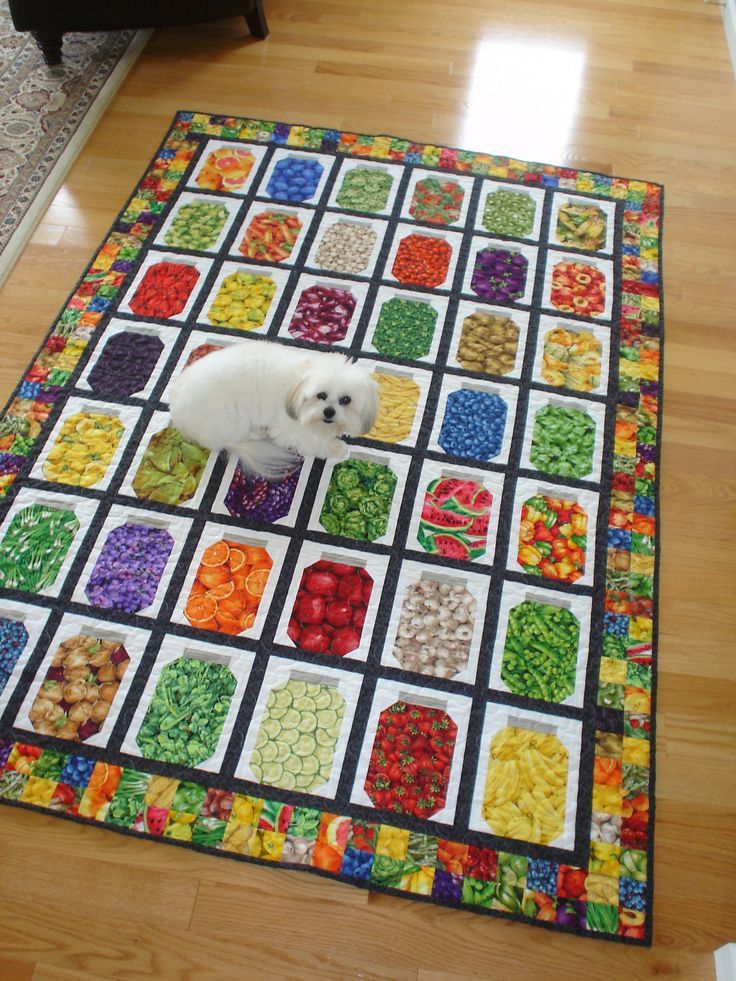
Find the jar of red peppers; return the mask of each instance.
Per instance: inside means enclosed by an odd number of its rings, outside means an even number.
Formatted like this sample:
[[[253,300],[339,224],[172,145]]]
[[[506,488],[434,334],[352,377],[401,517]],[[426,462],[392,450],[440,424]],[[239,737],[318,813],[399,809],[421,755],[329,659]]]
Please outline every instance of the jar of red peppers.
[[[392,268],[392,273],[400,283],[434,288],[441,285],[447,278],[452,257],[452,249],[448,241],[442,236],[412,233],[400,241]]]

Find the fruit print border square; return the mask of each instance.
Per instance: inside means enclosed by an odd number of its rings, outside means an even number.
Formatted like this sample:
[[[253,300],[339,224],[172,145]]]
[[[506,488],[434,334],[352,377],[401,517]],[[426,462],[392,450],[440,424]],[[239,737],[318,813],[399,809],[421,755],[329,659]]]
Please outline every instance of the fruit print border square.
[[[203,141],[198,159],[185,185],[193,189],[203,191],[197,180],[211,153],[219,149],[246,149],[253,155],[254,163],[247,177],[239,188],[220,189],[226,194],[243,197],[252,192],[252,187],[258,175],[268,147],[247,141],[227,141],[211,139]]]
[[[134,317],[120,306],[142,264],[162,258],[149,244],[214,139],[262,151],[245,196],[214,192],[252,204],[275,152],[321,154],[334,162],[321,202],[304,205],[319,212],[334,188],[341,164],[347,161],[397,167],[403,174],[388,220],[395,229],[414,168],[473,180],[472,215],[477,219],[486,182],[534,192],[542,204],[538,252],[550,254],[549,228],[554,192],[609,203],[615,214],[611,322],[572,315],[564,319],[585,327],[596,321],[596,336],[611,331],[608,386],[583,397],[607,404],[606,434],[601,479],[597,560],[593,586],[541,584],[565,596],[592,596],[592,625],[587,698],[582,708],[559,706],[552,716],[585,720],[575,845],[572,850],[524,843],[517,838],[469,831],[465,822],[477,749],[468,754],[466,785],[456,823],[441,838],[428,823],[405,814],[359,808],[348,800],[351,773],[346,772],[328,812],[318,798],[262,787],[231,775],[237,747],[231,746],[219,776],[144,760],[134,767],[114,749],[87,748],[80,757],[66,741],[13,727],[14,712],[25,685],[12,692],[0,734],[0,802],[48,810],[81,822],[105,822],[113,804],[127,819],[131,786],[144,788],[157,819],[111,820],[108,827],[167,841],[185,838],[195,848],[240,859],[292,866],[373,889],[493,916],[537,923],[547,929],[647,946],[652,936],[653,758],[657,628],[658,462],[662,299],[660,250],[663,189],[655,184],[403,140],[241,118],[180,111],[151,164],[72,293],[0,421],[0,520],[29,490],[43,500],[43,486],[27,479],[38,453],[88,358],[104,344],[109,319],[162,321],[167,303],[160,298],[151,317]],[[506,556],[519,449],[510,454],[497,561],[490,576],[482,566],[475,571],[490,582],[486,640],[492,642]],[[207,800],[234,803],[213,825],[204,807],[183,825],[159,792],[164,768],[173,792],[179,779]],[[449,300],[440,343],[428,366],[434,372],[428,411],[450,349],[457,297],[450,290],[432,291],[419,287],[414,292]],[[279,611],[274,606],[267,617],[261,642],[226,642],[237,650],[256,650],[257,676],[247,692],[245,716],[254,704]],[[532,376],[545,277],[538,273],[519,388],[524,393]],[[402,679],[398,669],[379,666],[381,638],[376,636],[367,662],[342,668],[365,679],[369,691],[378,675]],[[620,880],[591,857],[590,843],[605,839],[636,876]],[[402,510],[387,574],[390,588],[405,562],[409,509]],[[486,699],[486,663],[472,691],[471,742],[477,746]],[[283,538],[302,538],[322,464],[316,464],[305,488],[305,505],[293,529],[281,528]],[[50,611],[49,630],[59,624],[70,590],[65,586],[58,601],[46,592],[29,596],[28,603]],[[198,534],[221,480],[226,461],[217,460],[199,510],[190,511]],[[167,318],[170,327],[180,333],[169,361],[179,358],[201,304],[199,296],[183,319]],[[427,437],[423,430],[416,448],[396,447],[412,464],[407,495],[414,496]],[[96,492],[79,489],[65,498],[89,505],[97,529],[107,506],[96,508]],[[86,553],[65,563],[61,548],[58,582],[84,564]],[[368,353],[363,317],[351,345],[350,354]],[[166,406],[154,401],[166,380],[159,378],[142,422]],[[625,760],[623,784],[610,786],[611,767]],[[633,685],[623,685],[617,662],[629,663]],[[526,705],[521,697],[496,693],[490,700]],[[416,556],[430,568],[448,568],[455,563]],[[527,582],[524,571],[507,571],[507,581]],[[386,553],[387,547],[366,542],[360,551]],[[436,679],[432,686],[446,692],[456,683]],[[289,550],[283,578],[285,587],[295,550]],[[470,225],[461,233],[464,248],[475,234]],[[74,543],[86,549],[95,538],[92,533]],[[195,628],[179,627],[175,632],[197,638]],[[45,651],[37,648],[29,665],[35,667]],[[170,505],[150,504],[151,509],[171,514]],[[317,532],[315,539],[330,545],[333,537]],[[302,253],[294,263],[295,279],[302,270]],[[156,645],[165,627],[153,625]],[[117,498],[117,479],[106,494]],[[364,833],[364,816],[376,823]],[[565,314],[550,308],[550,321]],[[512,248],[514,236],[499,235]],[[38,523],[41,539],[50,528]]]
[[[468,733],[469,720],[472,700],[464,694],[451,693],[428,685],[419,686],[415,683],[378,678],[372,695],[370,709],[365,725],[360,752],[350,798],[353,803],[380,813],[374,806],[364,787],[380,715],[396,702],[403,702],[436,709],[448,714],[457,727],[457,732],[446,790],[446,804],[439,811],[424,819],[432,825],[453,825],[458,801]]]
[[[292,679],[308,684],[324,684],[335,687],[345,701],[344,714],[335,746],[330,776],[327,782],[312,791],[300,791],[310,796],[333,799],[343,772],[343,763],[363,684],[362,675],[337,668],[306,664],[280,656],[273,656],[269,660],[260,688],[257,706],[250,719],[245,740],[235,771],[236,775],[242,779],[254,781],[254,774],[250,767],[250,760],[268,704],[263,697],[264,693]],[[272,784],[263,785],[276,789]]]
[[[218,774],[233,734],[255,658],[254,653],[242,650],[229,650],[223,647],[205,643],[201,640],[191,641],[185,638],[166,635],[162,641],[152,664],[120,748],[121,752],[140,757],[142,761],[159,758],[144,754],[137,741],[138,734],[151,704],[157,685],[165,668],[181,658],[196,658],[208,663],[226,666],[235,678],[236,683],[219,737],[216,741],[213,753],[205,760],[196,764],[197,769]],[[170,762],[187,766],[185,762],[178,760]]]
[[[86,364],[82,373],[76,383],[76,387],[94,399],[96,394],[89,381],[90,372],[95,368],[110,339],[123,333],[139,334],[159,339],[163,343],[163,347],[147,381],[141,389],[126,397],[135,403],[147,402],[157,386],[171,355],[173,349],[180,335],[178,328],[146,321],[129,321],[113,317],[106,329],[105,344],[98,346]]]
[[[111,702],[111,707],[100,731],[81,742],[84,747],[103,747],[116,742],[114,732],[117,721],[123,711],[127,696],[137,678],[151,634],[148,630],[122,623],[101,621],[77,614],[67,613],[61,619],[42,659],[34,658],[34,673],[30,679],[21,683],[23,687],[14,693],[15,697],[9,700],[7,711],[15,714],[14,726],[32,735],[34,731],[29,712],[38,695],[56,651],[63,642],[79,635],[117,643],[124,647],[129,657],[128,666]],[[63,739],[64,745],[73,750],[81,744],[77,740]],[[23,694],[22,701],[18,697],[22,689]]]
[[[135,611],[138,617],[157,617],[163,604],[192,525],[192,520],[188,517],[147,510],[132,504],[128,506],[113,504],[90,544],[89,556],[72,592],[71,601],[88,607],[90,614],[113,617],[126,612],[114,607],[97,607],[91,601],[85,591],[110,533],[126,524],[139,524],[150,529],[168,533],[172,540],[172,546],[164,565],[151,603]]]

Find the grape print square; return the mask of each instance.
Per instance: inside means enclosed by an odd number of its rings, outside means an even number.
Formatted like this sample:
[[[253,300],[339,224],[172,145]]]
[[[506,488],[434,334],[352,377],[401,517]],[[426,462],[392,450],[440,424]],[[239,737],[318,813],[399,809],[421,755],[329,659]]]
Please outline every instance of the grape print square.
[[[0,801],[167,843],[308,872],[409,898],[571,933],[642,945],[651,943],[658,522],[661,188],[653,184],[385,137],[181,111],[154,160],[67,302],[0,420]],[[305,350],[332,350],[361,363],[377,382],[381,406],[372,430],[347,441],[343,460],[305,458],[279,480],[267,480],[191,441],[171,425],[168,393],[185,367],[217,351],[267,341]]]

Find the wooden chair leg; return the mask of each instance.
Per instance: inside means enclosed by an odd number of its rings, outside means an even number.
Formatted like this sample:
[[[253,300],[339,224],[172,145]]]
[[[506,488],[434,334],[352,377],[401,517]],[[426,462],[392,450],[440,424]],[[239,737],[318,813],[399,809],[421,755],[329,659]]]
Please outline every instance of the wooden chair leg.
[[[245,20],[250,31],[253,36],[259,38],[267,38],[269,31],[263,8],[263,0],[255,0],[253,9],[250,13],[245,15]]]
[[[46,64],[51,66],[61,64],[62,60],[62,45],[63,37],[62,32],[56,31],[30,31],[42,53]]]

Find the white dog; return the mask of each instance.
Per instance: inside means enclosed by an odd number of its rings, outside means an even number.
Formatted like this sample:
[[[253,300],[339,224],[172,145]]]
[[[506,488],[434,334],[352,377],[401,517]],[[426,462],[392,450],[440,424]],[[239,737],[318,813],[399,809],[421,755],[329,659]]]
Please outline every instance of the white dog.
[[[227,450],[238,457],[245,470],[274,480],[283,476],[295,467],[299,457],[311,456],[333,460],[345,459],[349,448],[339,437],[363,435],[373,427],[379,411],[379,390],[376,382],[365,369],[341,353],[302,350],[273,342],[250,342],[238,343],[209,354],[185,368],[171,387],[170,408],[172,423],[185,436],[214,451]]]

